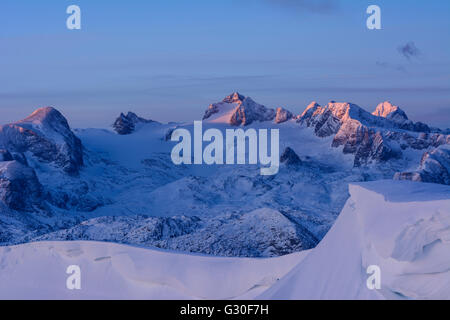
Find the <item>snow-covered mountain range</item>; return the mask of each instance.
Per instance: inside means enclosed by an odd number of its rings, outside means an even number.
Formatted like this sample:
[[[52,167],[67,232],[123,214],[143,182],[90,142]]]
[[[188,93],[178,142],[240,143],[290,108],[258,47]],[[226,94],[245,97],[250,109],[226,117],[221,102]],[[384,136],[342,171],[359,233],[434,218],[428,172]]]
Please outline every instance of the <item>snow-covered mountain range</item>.
[[[281,165],[278,175],[270,177],[260,176],[258,167],[250,165],[222,166],[175,166],[170,159],[170,152],[174,145],[169,138],[176,127],[193,131],[192,123],[162,123],[142,118],[131,112],[119,116],[113,126],[115,132],[101,129],[71,129],[63,115],[54,108],[40,108],[26,119],[0,127],[0,244],[7,245],[40,240],[86,240],[105,241],[224,256],[245,257],[268,257],[279,256],[316,247],[334,223],[349,197],[348,183],[386,179],[409,180],[449,184],[449,132],[410,121],[403,110],[387,102],[381,103],[372,114],[354,104],[331,102],[323,107],[313,102],[298,117],[284,108],[270,109],[237,92],[208,107],[203,118],[204,127],[225,130],[231,127],[280,129]]]

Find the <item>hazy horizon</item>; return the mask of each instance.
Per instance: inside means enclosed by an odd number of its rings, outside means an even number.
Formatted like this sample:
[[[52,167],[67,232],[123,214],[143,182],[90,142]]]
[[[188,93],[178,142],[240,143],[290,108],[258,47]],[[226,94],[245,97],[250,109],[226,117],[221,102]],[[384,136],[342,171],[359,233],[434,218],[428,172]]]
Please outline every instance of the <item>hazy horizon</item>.
[[[199,120],[209,104],[219,101],[232,92],[238,91],[269,107],[284,107],[298,114],[313,100],[323,105],[332,100],[352,102],[371,112],[381,102],[388,100],[402,108],[413,121],[419,121],[442,128],[450,127],[450,45],[445,36],[450,30],[450,2],[439,0],[429,2],[414,0],[408,2],[376,1],[382,10],[382,30],[367,30],[366,25],[366,9],[373,1],[327,0],[305,1],[278,0],[226,0],[214,1],[198,0],[187,3],[180,0],[156,1],[115,2],[50,0],[37,2],[4,0],[0,13],[0,70],[0,97],[1,123],[16,121],[23,118],[39,107],[52,106],[64,113],[73,127],[108,127],[121,112],[133,111],[143,117],[165,122]],[[82,30],[66,30],[66,7],[75,3],[82,9]]]

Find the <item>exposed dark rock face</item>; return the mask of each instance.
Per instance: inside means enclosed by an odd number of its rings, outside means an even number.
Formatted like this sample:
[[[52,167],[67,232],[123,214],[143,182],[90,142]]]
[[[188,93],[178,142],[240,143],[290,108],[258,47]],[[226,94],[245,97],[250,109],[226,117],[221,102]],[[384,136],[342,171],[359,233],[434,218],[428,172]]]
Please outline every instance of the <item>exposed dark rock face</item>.
[[[375,160],[377,162],[385,162],[391,159],[401,158],[401,151],[393,148],[390,144],[383,136],[381,132],[376,132],[369,130],[366,134],[361,144],[358,148],[355,155],[355,166],[357,167],[362,166],[366,164],[371,160]]]
[[[419,167],[417,171],[411,172],[407,172],[397,173],[393,179],[400,180],[408,180],[431,183],[436,183],[441,184],[450,185],[450,145],[444,145],[437,148],[430,152],[426,152],[423,156]]]
[[[256,210],[256,211],[241,215],[237,214],[228,214],[218,217],[204,220],[198,217],[188,217],[180,216],[168,218],[164,217],[131,216],[125,217],[104,217],[92,219],[68,229],[55,232],[35,239],[41,241],[58,239],[63,241],[82,240],[108,241],[131,244],[154,246],[165,249],[224,256],[261,257],[273,257],[313,248],[317,245],[318,240],[311,232],[297,224],[290,215],[273,210]],[[108,232],[103,231],[107,228]]]
[[[6,150],[1,150],[0,148],[0,162],[6,161],[10,161],[14,160],[13,157],[10,152]]]
[[[13,210],[28,212],[34,211],[35,207],[40,205],[42,200],[42,187],[33,169],[23,165],[16,161],[0,162],[0,200],[8,207]]]
[[[164,137],[164,141],[170,141],[172,137],[173,132],[177,129],[175,128],[171,128],[167,130]]]
[[[300,165],[302,162],[298,155],[296,154],[294,150],[293,150],[289,147],[287,147],[283,153],[280,158],[280,162],[290,166]]]
[[[298,122],[306,125],[313,128],[317,136],[322,137],[326,137],[335,134],[340,130],[341,122],[339,118],[333,115],[333,110],[329,109],[322,108],[318,103],[312,102],[306,109],[303,113],[298,119]]]
[[[138,116],[136,114],[132,112],[128,112],[126,116],[123,112],[116,120],[113,125],[114,130],[119,134],[122,135],[126,135],[130,134],[134,132],[137,124],[153,123],[155,121],[145,119]]]
[[[62,168],[67,174],[77,174],[83,165],[83,149],[81,141],[74,134],[71,130],[64,116],[54,108],[49,107],[39,109],[27,118],[18,122],[0,127],[0,139],[4,147],[12,153],[17,154],[17,157],[23,157],[24,153],[29,152],[40,162],[52,163],[56,166]]]

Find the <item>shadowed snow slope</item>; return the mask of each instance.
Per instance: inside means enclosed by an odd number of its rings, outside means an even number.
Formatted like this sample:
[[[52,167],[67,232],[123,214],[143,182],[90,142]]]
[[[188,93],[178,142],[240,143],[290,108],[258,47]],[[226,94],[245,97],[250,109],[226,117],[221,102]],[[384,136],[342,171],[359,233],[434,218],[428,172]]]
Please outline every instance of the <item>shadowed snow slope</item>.
[[[195,255],[186,255],[113,244],[94,242],[43,242],[11,247],[0,248],[0,299],[174,299],[231,299],[235,298],[250,299],[259,294],[285,274],[304,257],[307,252],[293,254],[279,258],[267,259],[220,258]],[[67,276],[66,269],[72,265],[78,265],[81,270],[81,290],[67,290],[66,285]]]
[[[320,244],[297,266],[285,277],[259,297],[265,299],[434,299],[450,299],[450,187],[439,185],[409,182],[380,181],[367,183],[350,185],[351,196],[336,223]],[[367,288],[367,268],[374,265],[380,266],[382,290],[372,291]]]

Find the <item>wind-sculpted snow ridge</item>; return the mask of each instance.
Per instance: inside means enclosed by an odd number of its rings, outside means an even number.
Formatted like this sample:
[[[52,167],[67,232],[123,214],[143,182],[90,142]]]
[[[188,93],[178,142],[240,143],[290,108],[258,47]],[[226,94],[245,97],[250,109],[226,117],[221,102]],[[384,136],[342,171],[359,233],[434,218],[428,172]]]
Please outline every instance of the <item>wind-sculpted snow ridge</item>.
[[[351,196],[333,228],[316,248],[286,276],[258,298],[266,299],[450,299],[450,220],[450,187],[441,185],[399,181],[378,181],[350,185]],[[367,284],[370,275],[366,272],[370,266],[376,266],[380,268],[381,290],[370,290]]]
[[[0,162],[0,200],[10,208],[19,211],[33,212],[37,206],[41,205],[42,187],[38,180],[34,170],[16,161],[6,161],[4,162]]]
[[[252,299],[269,287],[288,272],[292,267],[303,259],[305,252],[269,259],[224,258],[174,253],[109,243],[89,242],[43,242],[0,248],[0,299],[53,299],[62,300],[85,299],[111,299],[115,300],[140,299],[146,300],[175,299],[201,300],[206,299]],[[69,265],[79,266],[81,270],[81,290],[68,290],[66,284],[68,275],[65,273]]]

